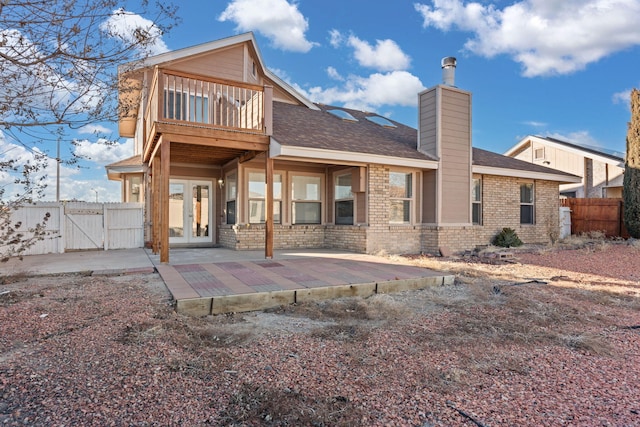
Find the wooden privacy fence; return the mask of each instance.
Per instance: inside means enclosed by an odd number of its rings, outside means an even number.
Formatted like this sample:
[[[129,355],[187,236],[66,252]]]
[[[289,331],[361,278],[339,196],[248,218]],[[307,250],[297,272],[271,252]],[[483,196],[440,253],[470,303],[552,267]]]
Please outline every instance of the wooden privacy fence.
[[[62,253],[67,251],[123,249],[144,247],[143,224],[143,205],[138,203],[102,203],[68,202],[63,203],[49,202],[42,202],[32,205],[27,205],[19,208],[12,213],[12,222],[21,222],[20,232],[24,232],[42,222],[44,216],[48,213],[50,217],[46,224],[44,239],[38,242],[26,251],[24,255],[31,255],[51,253]]]
[[[570,208],[571,216],[571,234],[578,234],[598,231],[603,233],[608,237],[619,237],[628,238],[629,235],[624,225],[623,213],[624,206],[622,198],[568,198],[562,200],[562,205]]]

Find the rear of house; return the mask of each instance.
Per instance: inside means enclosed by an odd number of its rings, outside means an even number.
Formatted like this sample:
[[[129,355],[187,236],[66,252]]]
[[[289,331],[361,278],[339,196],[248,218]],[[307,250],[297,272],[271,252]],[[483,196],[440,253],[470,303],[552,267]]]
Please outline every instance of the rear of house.
[[[456,252],[485,244],[504,227],[513,227],[526,242],[546,242],[558,226],[558,184],[578,182],[580,177],[471,147],[471,93],[452,86],[453,82],[437,85],[418,94],[419,130],[372,113],[312,103],[268,70],[264,65],[253,35],[249,33],[153,57],[143,64],[128,64],[121,66],[121,136],[135,138],[135,156],[107,167],[110,179],[122,180],[123,199],[145,201],[145,241],[168,263],[170,246],[220,246],[237,250],[265,248],[265,256],[271,257],[273,249],[328,248],[370,253],[433,253],[444,247]],[[448,60],[445,71],[450,75],[455,62]]]

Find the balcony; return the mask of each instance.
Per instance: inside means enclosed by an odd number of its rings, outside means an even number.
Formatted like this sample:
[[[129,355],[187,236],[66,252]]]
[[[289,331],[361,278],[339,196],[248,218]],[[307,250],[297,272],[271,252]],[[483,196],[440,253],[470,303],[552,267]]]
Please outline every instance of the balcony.
[[[168,133],[193,137],[266,144],[271,133],[272,107],[272,87],[252,85],[156,68],[150,89],[144,117],[145,121],[144,133],[145,158],[148,158],[161,134]]]

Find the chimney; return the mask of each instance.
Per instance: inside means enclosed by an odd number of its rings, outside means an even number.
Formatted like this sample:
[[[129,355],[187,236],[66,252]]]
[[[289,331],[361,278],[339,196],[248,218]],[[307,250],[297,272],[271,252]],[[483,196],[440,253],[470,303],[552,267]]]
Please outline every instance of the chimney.
[[[471,209],[472,155],[471,126],[472,122],[471,111],[471,93],[454,86],[454,76],[456,64],[456,57],[444,57],[441,62],[443,73],[443,83],[418,93],[418,150],[437,160],[439,166],[435,169],[423,171],[422,189],[426,199],[436,203],[423,203],[423,222],[436,224],[440,226],[448,225],[455,226],[471,224],[472,220]]]
[[[456,57],[444,57],[441,62],[443,83],[445,85],[455,87],[455,79]]]

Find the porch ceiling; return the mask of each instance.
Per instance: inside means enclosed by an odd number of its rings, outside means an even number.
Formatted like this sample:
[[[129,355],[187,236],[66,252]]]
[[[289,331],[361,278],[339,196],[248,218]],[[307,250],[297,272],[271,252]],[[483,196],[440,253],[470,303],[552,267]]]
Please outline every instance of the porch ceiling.
[[[179,163],[196,163],[214,165],[223,165],[232,160],[245,154],[246,150],[235,149],[223,147],[204,146],[172,142],[170,151],[171,161]]]

